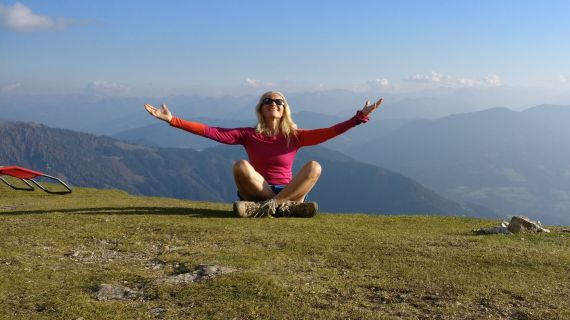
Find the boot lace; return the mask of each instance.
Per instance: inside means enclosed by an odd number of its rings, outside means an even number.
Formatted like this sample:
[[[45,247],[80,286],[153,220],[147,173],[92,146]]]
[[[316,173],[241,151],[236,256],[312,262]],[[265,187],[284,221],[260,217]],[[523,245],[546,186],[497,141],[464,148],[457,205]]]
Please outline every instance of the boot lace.
[[[275,216],[277,209],[278,205],[275,199],[268,199],[260,204],[260,206],[254,216],[255,217],[269,217],[273,218]]]

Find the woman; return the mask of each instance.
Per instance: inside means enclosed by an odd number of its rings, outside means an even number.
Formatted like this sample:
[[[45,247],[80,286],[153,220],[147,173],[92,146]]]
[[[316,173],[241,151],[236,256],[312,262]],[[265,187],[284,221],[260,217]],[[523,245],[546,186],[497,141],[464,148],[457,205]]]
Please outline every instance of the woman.
[[[299,148],[319,144],[336,136],[361,123],[367,122],[369,115],[381,105],[383,98],[371,104],[366,100],[365,107],[348,120],[328,128],[309,130],[298,129],[291,117],[291,110],[283,94],[275,91],[270,91],[263,94],[255,108],[258,122],[255,128],[238,128],[230,129],[210,127],[200,123],[187,121],[173,116],[165,104],[159,109],[145,103],[145,109],[156,118],[168,122],[171,126],[227,144],[243,144],[250,161],[240,160],[233,165],[233,173],[240,201],[234,203],[234,210],[237,215],[243,217],[281,216],[288,215],[312,217],[317,213],[316,202],[307,203],[303,200],[316,183],[321,173],[321,166],[315,161],[310,161],[304,165],[298,174],[292,177],[293,160]]]

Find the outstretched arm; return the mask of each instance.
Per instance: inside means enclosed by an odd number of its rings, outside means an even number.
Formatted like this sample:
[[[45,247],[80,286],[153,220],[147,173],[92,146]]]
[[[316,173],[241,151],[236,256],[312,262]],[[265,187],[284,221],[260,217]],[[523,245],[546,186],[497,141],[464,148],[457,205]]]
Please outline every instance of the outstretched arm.
[[[380,107],[383,101],[382,98],[372,104],[367,100],[363,109],[357,112],[357,114],[348,120],[328,128],[309,130],[299,130],[297,137],[298,137],[301,147],[306,146],[310,146],[320,144],[345,132],[351,128],[361,123],[368,122],[370,114]]]
[[[229,129],[213,127],[210,127],[202,123],[189,121],[173,116],[166,105],[162,104],[160,109],[156,108],[149,104],[144,104],[145,108],[147,112],[158,119],[168,122],[171,126],[182,129],[191,133],[199,135],[225,144],[239,144],[242,142],[242,138],[244,134],[244,130],[240,129]]]

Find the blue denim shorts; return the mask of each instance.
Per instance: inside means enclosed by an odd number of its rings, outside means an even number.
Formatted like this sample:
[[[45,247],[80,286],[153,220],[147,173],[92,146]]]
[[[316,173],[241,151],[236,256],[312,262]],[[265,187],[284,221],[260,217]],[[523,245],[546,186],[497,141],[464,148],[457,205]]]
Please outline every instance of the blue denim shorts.
[[[272,191],[276,194],[280,193],[286,186],[287,185],[269,185]],[[240,201],[242,201],[244,200],[239,193],[239,191],[238,190],[237,195]]]

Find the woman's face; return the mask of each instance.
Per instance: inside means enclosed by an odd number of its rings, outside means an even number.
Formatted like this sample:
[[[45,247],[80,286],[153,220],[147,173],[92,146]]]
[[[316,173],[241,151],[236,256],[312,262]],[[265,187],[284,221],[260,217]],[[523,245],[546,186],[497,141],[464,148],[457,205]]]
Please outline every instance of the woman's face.
[[[281,119],[283,116],[285,106],[285,102],[282,96],[278,94],[273,93],[265,98],[261,107],[261,111],[263,118],[267,121],[274,119]]]

